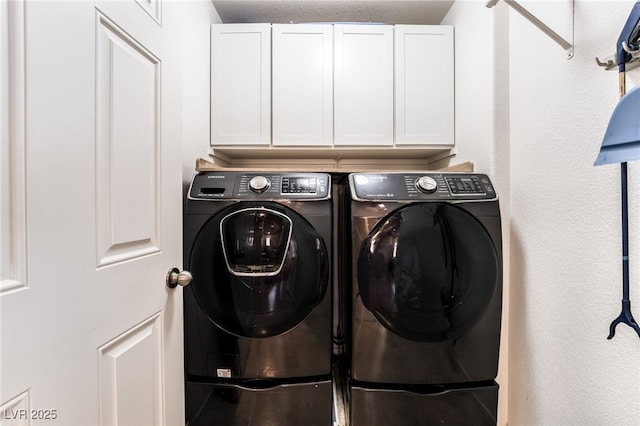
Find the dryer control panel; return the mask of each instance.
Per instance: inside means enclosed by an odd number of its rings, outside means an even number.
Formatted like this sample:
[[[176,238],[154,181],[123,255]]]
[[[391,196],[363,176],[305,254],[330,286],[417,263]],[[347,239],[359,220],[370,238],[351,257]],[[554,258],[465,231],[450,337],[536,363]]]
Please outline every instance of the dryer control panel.
[[[331,192],[331,186],[330,175],[325,173],[295,173],[253,172],[249,173],[225,171],[212,172],[201,172],[194,176],[189,191],[188,199],[211,200],[217,199],[252,200],[325,200],[330,198]]]
[[[349,176],[349,183],[353,200],[366,201],[385,201],[383,200],[412,202],[419,201],[449,201],[490,200],[498,198],[494,187],[487,175],[472,173],[431,173],[410,172],[406,173],[354,173]]]

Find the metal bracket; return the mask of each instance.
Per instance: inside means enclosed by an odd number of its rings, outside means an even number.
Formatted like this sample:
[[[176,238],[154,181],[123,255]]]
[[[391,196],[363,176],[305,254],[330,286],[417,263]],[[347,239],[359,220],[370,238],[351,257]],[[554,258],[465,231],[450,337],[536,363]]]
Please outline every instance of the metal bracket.
[[[622,45],[623,49],[629,54],[631,58],[625,65],[625,70],[628,71],[639,66],[640,66],[640,49],[634,50],[630,48],[626,42],[623,42]],[[607,70],[617,70],[618,68],[616,61],[616,55],[615,53],[602,60],[597,57],[595,58],[597,65]]]
[[[574,55],[574,46],[553,30],[525,8],[515,1],[513,0],[502,0],[508,5],[538,28],[549,37],[558,44],[566,51],[567,59],[571,59]],[[497,4],[499,0],[489,0],[486,4],[486,8],[491,8]],[[572,3],[572,26],[573,24],[573,12],[574,8]]]

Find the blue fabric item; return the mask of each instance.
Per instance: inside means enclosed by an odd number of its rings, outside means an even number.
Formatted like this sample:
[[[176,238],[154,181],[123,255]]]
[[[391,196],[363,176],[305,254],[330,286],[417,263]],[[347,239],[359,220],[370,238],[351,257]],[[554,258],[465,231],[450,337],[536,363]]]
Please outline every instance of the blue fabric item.
[[[622,97],[613,112],[606,131],[599,154],[594,164],[596,166],[601,165],[627,162],[640,160],[640,86],[636,86]]]

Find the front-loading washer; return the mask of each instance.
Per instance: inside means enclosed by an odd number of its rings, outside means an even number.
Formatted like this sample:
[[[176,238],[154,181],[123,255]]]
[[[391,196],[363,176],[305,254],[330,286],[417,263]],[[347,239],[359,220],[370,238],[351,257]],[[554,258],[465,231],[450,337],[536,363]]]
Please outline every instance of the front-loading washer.
[[[332,285],[331,280],[332,212],[330,175],[322,173],[251,173],[228,171],[212,171],[195,174],[187,196],[184,220],[184,263],[193,276],[192,283],[184,289],[186,419],[188,424],[261,425],[331,424],[332,414]]]
[[[350,417],[353,425],[438,424],[496,424],[498,387],[496,380],[500,340],[502,292],[502,257],[500,209],[495,189],[489,178],[483,174],[401,172],[397,173],[358,173],[349,175],[352,261],[352,281],[350,365]]]

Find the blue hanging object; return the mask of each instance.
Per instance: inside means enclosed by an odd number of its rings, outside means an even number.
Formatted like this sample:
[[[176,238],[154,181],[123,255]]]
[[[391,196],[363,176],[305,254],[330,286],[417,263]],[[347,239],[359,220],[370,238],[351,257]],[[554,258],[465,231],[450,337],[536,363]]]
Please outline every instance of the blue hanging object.
[[[626,85],[625,72],[626,64],[630,59],[630,52],[640,51],[640,0],[635,3],[618,39],[616,47],[616,56],[619,73],[619,85],[621,98],[613,113],[604,138],[599,155],[595,162],[596,166],[605,164],[620,163],[621,173],[622,264],[622,275],[623,285],[622,308],[620,315],[611,322],[608,339],[612,339],[615,334],[615,329],[618,324],[625,324],[632,328],[640,338],[640,326],[632,315],[629,287],[629,257],[628,194],[627,162],[640,159],[640,93],[638,87],[626,93]]]
[[[640,86],[637,86],[624,95],[615,108],[606,131],[599,154],[594,164],[596,166],[607,164],[619,163],[640,160]]]

